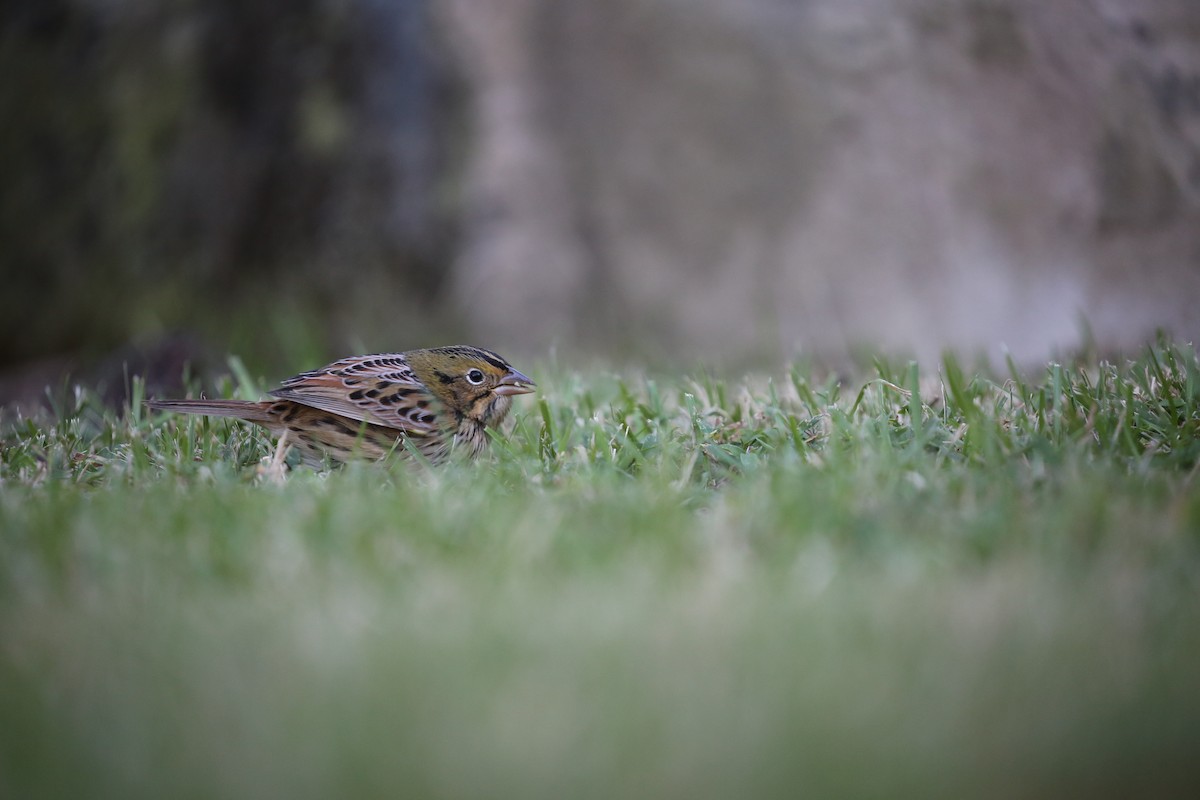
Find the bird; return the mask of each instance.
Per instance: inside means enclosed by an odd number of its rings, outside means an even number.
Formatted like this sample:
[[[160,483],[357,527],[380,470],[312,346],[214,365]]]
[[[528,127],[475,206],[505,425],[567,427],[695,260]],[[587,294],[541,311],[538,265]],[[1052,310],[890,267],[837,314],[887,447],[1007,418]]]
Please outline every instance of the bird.
[[[304,464],[317,468],[338,466],[355,457],[378,460],[394,453],[407,454],[418,453],[432,464],[442,463],[455,451],[475,459],[488,448],[487,429],[499,426],[511,409],[514,396],[533,392],[536,384],[495,352],[466,344],[404,351],[348,357],[282,381],[279,387],[267,393],[274,399],[261,401],[193,399],[154,399],[146,401],[148,408],[179,413],[234,418],[263,426],[280,438],[275,460],[280,468],[287,447],[296,446]]]

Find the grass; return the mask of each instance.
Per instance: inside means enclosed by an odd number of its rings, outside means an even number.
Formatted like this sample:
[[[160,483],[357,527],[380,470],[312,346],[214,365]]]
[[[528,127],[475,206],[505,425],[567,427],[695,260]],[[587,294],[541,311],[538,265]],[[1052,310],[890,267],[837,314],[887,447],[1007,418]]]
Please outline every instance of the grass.
[[[839,381],[798,369],[746,381],[537,370],[541,393],[518,401],[517,418],[484,462],[432,470],[365,463],[323,475],[299,468],[278,486],[258,475],[271,442],[238,423],[105,411],[83,390],[47,419],[18,421],[4,436],[0,470],[0,792],[5,797],[657,796],[1192,797],[1200,788],[1200,489],[1200,365],[1192,348],[1162,340],[1132,361],[1052,364],[1040,375],[969,373],[950,357],[932,369],[877,361],[870,377]],[[254,379],[237,368],[219,391],[255,394]]]

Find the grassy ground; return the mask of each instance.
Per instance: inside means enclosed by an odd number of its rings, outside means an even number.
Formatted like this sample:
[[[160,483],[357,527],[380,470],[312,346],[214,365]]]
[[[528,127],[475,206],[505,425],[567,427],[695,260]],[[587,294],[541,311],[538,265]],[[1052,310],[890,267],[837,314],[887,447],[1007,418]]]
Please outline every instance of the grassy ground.
[[[742,383],[533,370],[542,392],[518,401],[517,419],[486,462],[428,470],[362,464],[325,475],[299,469],[277,486],[256,469],[271,443],[237,423],[102,412],[82,392],[50,422],[22,421],[4,435],[0,474],[0,797],[172,797],[497,796],[531,798],[656,796],[1197,797],[1200,787],[1200,366],[1192,349],[1161,342],[1132,362],[1055,365],[1027,379],[966,374],[952,359],[926,369],[877,363],[873,376],[837,383],[796,370]]]

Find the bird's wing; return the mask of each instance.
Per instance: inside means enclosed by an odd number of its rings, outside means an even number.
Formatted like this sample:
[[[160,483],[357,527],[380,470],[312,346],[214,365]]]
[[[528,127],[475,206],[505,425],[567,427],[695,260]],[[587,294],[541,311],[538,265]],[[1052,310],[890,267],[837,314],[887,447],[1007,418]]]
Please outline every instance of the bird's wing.
[[[342,359],[317,370],[302,373],[284,381],[279,388],[270,392],[272,396],[326,411],[351,419],[398,429],[417,436],[439,432],[440,403],[416,377],[401,354],[379,354]]]

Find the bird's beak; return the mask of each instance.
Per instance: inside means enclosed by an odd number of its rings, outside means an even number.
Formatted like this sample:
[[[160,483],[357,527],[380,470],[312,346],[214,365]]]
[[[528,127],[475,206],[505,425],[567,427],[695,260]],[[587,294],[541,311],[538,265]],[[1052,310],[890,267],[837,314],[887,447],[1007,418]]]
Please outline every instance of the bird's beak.
[[[533,392],[536,384],[527,377],[518,371],[512,369],[502,378],[494,390],[495,394],[503,396],[515,395],[529,393]]]

